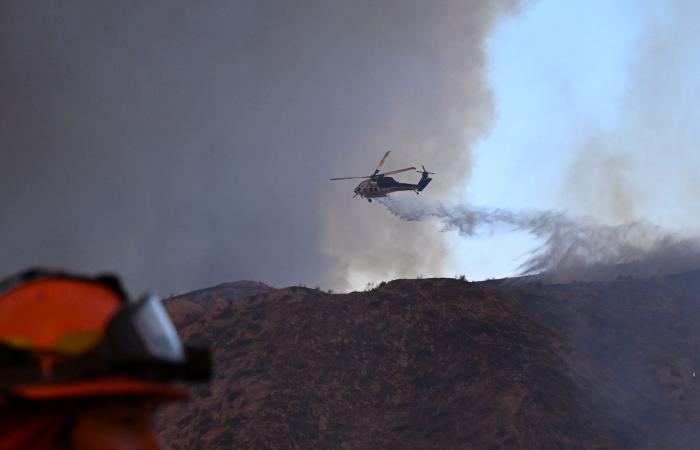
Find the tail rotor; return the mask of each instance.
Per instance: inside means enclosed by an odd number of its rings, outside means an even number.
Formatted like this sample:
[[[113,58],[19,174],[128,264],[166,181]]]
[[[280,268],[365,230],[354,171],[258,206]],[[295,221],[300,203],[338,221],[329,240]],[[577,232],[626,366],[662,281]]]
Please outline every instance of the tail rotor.
[[[417,171],[415,172],[420,173],[426,176],[429,175],[435,174],[434,172],[430,172],[427,170],[426,169],[424,165],[422,165],[422,171]]]

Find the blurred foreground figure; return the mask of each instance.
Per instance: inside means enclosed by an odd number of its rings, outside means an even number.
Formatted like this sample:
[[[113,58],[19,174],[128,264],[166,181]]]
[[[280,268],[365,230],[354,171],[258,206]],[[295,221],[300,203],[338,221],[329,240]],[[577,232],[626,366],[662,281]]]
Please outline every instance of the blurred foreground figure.
[[[209,378],[209,356],[207,350],[184,347],[157,296],[149,295],[137,301],[130,301],[116,278],[108,276],[92,278],[45,271],[28,271],[0,283],[0,450],[81,449],[160,449],[150,422],[153,411],[161,402],[186,398],[186,391],[169,383],[178,380],[199,381]]]

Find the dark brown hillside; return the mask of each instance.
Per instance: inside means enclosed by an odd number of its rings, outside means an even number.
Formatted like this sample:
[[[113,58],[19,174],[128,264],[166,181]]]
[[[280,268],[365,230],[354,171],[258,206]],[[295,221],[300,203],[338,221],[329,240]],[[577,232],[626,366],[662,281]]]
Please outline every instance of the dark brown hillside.
[[[202,289],[183,294],[177,295],[164,300],[173,320],[180,328],[189,323],[201,317],[207,308],[209,308],[216,299],[231,301],[241,298],[271,291],[273,288],[263,283],[251,281],[236,281],[238,282],[224,283],[211,288]]]
[[[565,336],[574,351],[565,358],[573,369],[573,379],[576,385],[591,401],[597,414],[606,421],[617,434],[633,444],[633,448],[700,448],[700,387],[698,383],[700,374],[699,332],[700,328],[700,272],[643,280],[624,279],[609,282],[556,285],[522,285],[510,291],[524,313],[560,336]]]
[[[693,372],[698,365],[698,274],[655,279],[554,285],[497,282],[469,283],[452,279],[396,280],[370,292],[331,295],[304,288],[286,288],[232,301],[218,297],[213,287],[211,304],[196,312],[183,302],[168,304],[185,341],[209,343],[215,350],[216,378],[211,385],[197,387],[191,403],[171,406],[159,417],[162,438],[172,448],[587,448],[700,448],[698,388]]]

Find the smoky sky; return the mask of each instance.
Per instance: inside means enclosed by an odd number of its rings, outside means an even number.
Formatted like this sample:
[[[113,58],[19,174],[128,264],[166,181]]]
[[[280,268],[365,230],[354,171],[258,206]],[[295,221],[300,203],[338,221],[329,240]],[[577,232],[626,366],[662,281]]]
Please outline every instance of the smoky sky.
[[[351,196],[354,185],[328,182],[328,177],[369,174],[385,150],[393,150],[387,169],[424,164],[442,176],[431,185],[434,195],[448,195],[469,173],[469,143],[487,130],[492,116],[491,97],[484,76],[484,40],[499,17],[515,8],[515,1],[394,1],[338,2],[307,1],[163,2],[3,2],[0,6],[0,142],[2,169],[0,180],[0,272],[8,274],[29,266],[48,266],[84,272],[115,271],[123,275],[132,290],[155,289],[167,294],[237,279],[261,280],[278,286],[300,283],[346,288],[354,274],[406,275],[438,269],[449,257],[446,241],[430,227],[411,227]]]
[[[581,123],[573,139],[581,143],[567,150],[576,156],[569,170],[562,197],[566,208],[612,223],[648,220],[676,231],[698,233],[698,180],[700,130],[697,125],[700,119],[698,71],[700,67],[700,51],[696,43],[700,37],[700,3],[686,0],[673,0],[655,5],[660,10],[645,25],[636,46],[624,92],[617,123],[607,125]]]

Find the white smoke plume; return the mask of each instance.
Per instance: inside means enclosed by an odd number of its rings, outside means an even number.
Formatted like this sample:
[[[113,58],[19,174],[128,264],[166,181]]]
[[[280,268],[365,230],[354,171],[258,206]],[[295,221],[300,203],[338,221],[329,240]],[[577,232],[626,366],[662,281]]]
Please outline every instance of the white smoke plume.
[[[683,236],[664,231],[659,227],[644,221],[631,222],[620,225],[605,225],[588,218],[570,216],[560,212],[542,211],[514,211],[438,203],[423,203],[418,200],[409,201],[404,199],[386,198],[379,201],[394,215],[406,221],[427,221],[433,219],[442,224],[445,230],[456,230],[462,235],[468,237],[483,233],[489,234],[504,231],[526,231],[540,240],[541,245],[531,251],[520,267],[521,275],[542,274],[556,281],[609,278],[613,276],[648,276],[685,271],[700,267],[700,239],[692,236]]]

